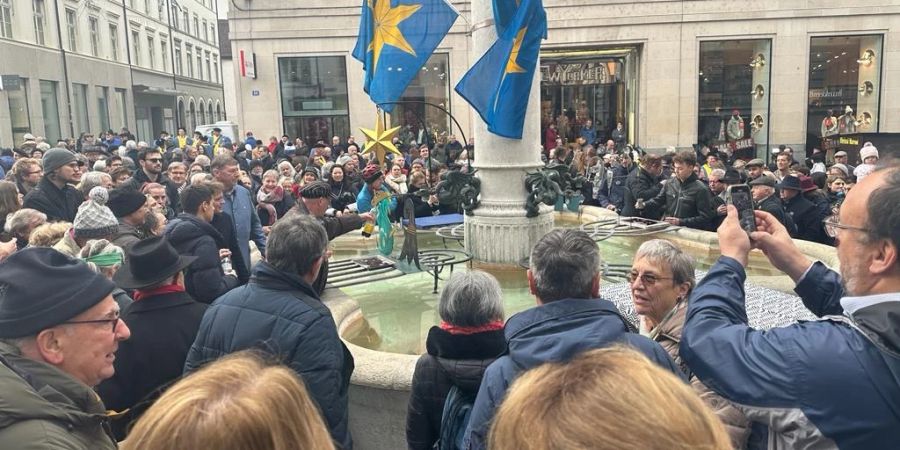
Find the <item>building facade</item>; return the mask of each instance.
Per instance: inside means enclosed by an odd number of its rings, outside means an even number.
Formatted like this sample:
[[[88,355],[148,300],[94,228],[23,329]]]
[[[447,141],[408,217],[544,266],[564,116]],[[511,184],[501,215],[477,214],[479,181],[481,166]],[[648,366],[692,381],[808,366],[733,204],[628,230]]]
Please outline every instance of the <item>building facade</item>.
[[[541,53],[541,126],[556,123],[564,137],[575,139],[588,118],[595,124],[599,141],[608,138],[618,121],[622,123],[630,142],[647,148],[688,147],[696,144],[729,145],[749,155],[768,155],[767,149],[780,144],[809,149],[823,145],[822,136],[853,131],[899,132],[900,124],[900,3],[883,0],[864,1],[850,6],[822,2],[814,7],[767,0],[752,5],[735,0],[604,2],[591,0],[544,0],[550,28]],[[363,66],[349,55],[356,42],[360,2],[348,0],[312,1],[295,10],[276,0],[237,1],[229,16],[234,67],[236,108],[231,118],[258,136],[286,134],[314,139],[357,134],[358,127],[371,127],[376,109],[362,90]],[[405,94],[404,100],[423,100],[448,107],[459,120],[466,135],[477,116],[452,89],[478,55],[472,54],[466,32],[473,25],[460,18]],[[427,128],[430,133],[456,132],[438,109],[415,104],[398,107],[392,123],[410,127],[410,137]],[[242,75],[239,53],[255,58],[255,78]],[[453,1],[464,17],[469,17],[469,2]]]
[[[177,126],[192,127],[224,118],[225,108],[217,38],[215,4],[212,0],[86,0],[0,0],[0,73],[4,81],[0,96],[0,147],[11,147],[20,144],[25,133],[45,136],[52,144],[58,138],[77,137],[84,132],[98,133],[110,129],[129,128],[140,140],[152,140],[159,131],[173,132]]]

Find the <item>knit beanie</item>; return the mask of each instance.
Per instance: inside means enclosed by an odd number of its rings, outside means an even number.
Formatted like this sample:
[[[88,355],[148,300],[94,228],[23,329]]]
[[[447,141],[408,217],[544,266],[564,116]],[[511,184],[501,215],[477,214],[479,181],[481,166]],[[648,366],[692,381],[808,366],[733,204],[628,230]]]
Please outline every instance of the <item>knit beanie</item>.
[[[876,147],[869,145],[871,146],[865,146],[860,149],[860,157],[864,162],[866,158],[872,157],[879,158],[879,153]]]
[[[96,186],[90,191],[88,200],[80,205],[73,222],[74,234],[76,238],[93,239],[102,238],[115,234],[118,230],[118,220],[111,210],[105,206],[109,198],[108,190],[101,186]]]
[[[66,149],[60,148],[51,148],[45,152],[42,158],[42,166],[44,173],[50,173],[67,164],[76,160],[75,154]]]
[[[107,204],[109,208],[117,218],[121,218],[127,216],[141,208],[147,201],[145,196],[131,186],[114,189],[109,193],[109,198]]]
[[[299,193],[302,198],[312,199],[328,197],[331,195],[331,189],[328,183],[321,181],[315,181],[305,185],[300,189]]]
[[[115,285],[102,274],[94,272],[84,263],[50,248],[27,248],[11,254],[0,266],[0,339],[9,339],[33,336],[43,330],[63,323],[101,302],[115,289]]]

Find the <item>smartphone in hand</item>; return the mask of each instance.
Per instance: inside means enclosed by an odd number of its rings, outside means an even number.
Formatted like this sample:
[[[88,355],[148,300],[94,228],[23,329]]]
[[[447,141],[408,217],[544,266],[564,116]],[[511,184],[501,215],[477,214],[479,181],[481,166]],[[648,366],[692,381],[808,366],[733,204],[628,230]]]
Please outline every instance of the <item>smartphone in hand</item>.
[[[748,234],[757,230],[750,187],[745,184],[730,185],[727,189],[727,195],[728,201],[737,209],[741,226]]]

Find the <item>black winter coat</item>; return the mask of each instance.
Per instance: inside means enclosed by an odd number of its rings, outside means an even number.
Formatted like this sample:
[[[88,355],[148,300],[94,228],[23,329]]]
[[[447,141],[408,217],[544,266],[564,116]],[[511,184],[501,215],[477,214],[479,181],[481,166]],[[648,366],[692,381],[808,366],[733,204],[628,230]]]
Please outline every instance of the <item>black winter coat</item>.
[[[822,242],[824,230],[819,211],[815,204],[806,199],[803,195],[798,193],[795,197],[784,202],[785,209],[792,218],[797,227],[797,238],[809,241],[818,242]]]
[[[658,208],[651,209],[645,208],[639,211],[634,208],[635,204],[638,199],[642,199],[646,201],[650,200],[657,196],[662,189],[659,177],[654,176],[642,168],[640,168],[630,173],[626,180],[624,195],[624,203],[623,208],[620,214],[626,217],[631,217],[635,216],[657,220],[661,217]]]
[[[186,292],[175,292],[148,297],[133,303],[123,310],[121,317],[131,330],[131,338],[120,343],[114,364],[115,375],[101,383],[96,389],[107,408],[120,412],[130,408],[128,412],[112,421],[112,429],[118,441],[124,439],[131,424],[139,418],[166,387],[181,377],[185,360],[196,335],[207,305],[196,302]]]
[[[356,214],[345,214],[339,217],[331,217],[327,216],[317,218],[326,230],[329,241],[348,232],[362,228],[364,221]],[[317,294],[321,294],[325,288],[329,267],[328,260],[324,260],[313,286]],[[287,214],[294,214],[311,215],[302,199],[295,204]]]
[[[782,202],[773,194],[763,200],[757,205],[756,209],[767,212],[772,215],[781,222],[791,234],[795,234],[796,228],[792,221],[787,217]]]
[[[707,229],[716,214],[712,198],[712,194],[708,187],[699,180],[693,173],[683,182],[676,177],[668,180],[664,187],[656,197],[645,203],[645,208],[654,208],[661,207],[663,211],[663,216],[679,218],[682,226],[698,229]]]
[[[193,371],[203,364],[231,353],[251,348],[267,350],[293,370],[303,379],[311,396],[318,406],[332,437],[341,448],[347,450],[353,448],[348,425],[348,391],[354,364],[352,356],[339,338],[334,319],[311,286],[298,276],[281,272],[262,260],[254,266],[250,283],[226,293],[208,309],[202,320],[198,334],[185,362],[185,372]]]
[[[198,257],[185,271],[185,286],[190,296],[202,303],[210,303],[239,284],[238,278],[224,275],[219,256],[219,249],[229,248],[221,234],[211,225],[190,214],[182,214],[166,225],[165,236],[180,254]]]
[[[430,450],[440,435],[440,427],[444,404],[451,387],[455,385],[464,392],[477,394],[485,370],[497,358],[506,352],[506,342],[503,330],[489,331],[468,335],[454,335],[438,327],[431,327],[426,343],[427,353],[419,358],[413,377],[406,424],[406,436],[409,450]]]
[[[29,208],[37,210],[45,214],[48,222],[55,222],[60,221],[73,222],[79,206],[83,201],[83,197],[81,193],[73,187],[69,185],[64,186],[63,189],[59,189],[50,181],[45,176],[24,198],[23,208]]]

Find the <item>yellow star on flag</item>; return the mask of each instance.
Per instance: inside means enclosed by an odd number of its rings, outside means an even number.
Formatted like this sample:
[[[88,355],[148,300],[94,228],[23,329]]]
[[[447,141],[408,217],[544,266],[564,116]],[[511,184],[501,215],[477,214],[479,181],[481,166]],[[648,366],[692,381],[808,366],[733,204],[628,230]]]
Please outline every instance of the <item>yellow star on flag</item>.
[[[419,5],[398,5],[394,8],[390,8],[391,0],[368,0],[368,6],[371,11],[375,27],[372,39],[366,51],[374,51],[373,60],[373,72],[377,70],[378,62],[384,45],[391,45],[416,57],[414,49],[406,40],[399,28],[400,23],[411,16],[423,6]]]
[[[523,73],[527,71],[516,63],[523,40],[523,39],[528,27],[524,27],[519,30],[515,38],[509,59],[506,66],[505,73]]]
[[[385,158],[387,151],[402,156],[402,154],[391,141],[401,128],[400,126],[395,127],[388,130],[384,130],[384,122],[376,113],[376,125],[375,130],[360,128],[360,129],[367,139],[362,154],[374,154],[380,164],[385,165],[387,160]]]

